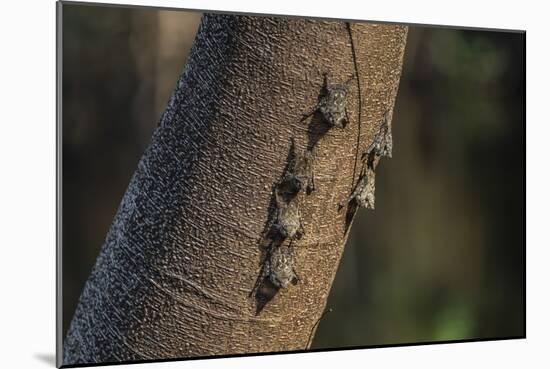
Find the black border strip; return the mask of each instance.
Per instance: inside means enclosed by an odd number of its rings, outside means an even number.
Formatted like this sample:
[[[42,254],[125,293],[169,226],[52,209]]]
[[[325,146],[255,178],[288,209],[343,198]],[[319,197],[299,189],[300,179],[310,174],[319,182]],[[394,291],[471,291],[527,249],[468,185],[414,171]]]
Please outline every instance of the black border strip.
[[[524,222],[523,233],[524,246],[523,255],[523,263],[524,271],[523,269],[524,282],[523,286],[524,290],[523,301],[523,312],[524,324],[523,337],[526,338],[527,321],[526,317],[527,313],[527,307],[526,303],[527,297],[526,291],[527,281],[527,266],[526,262],[527,258],[527,221],[526,198],[527,176],[526,170],[527,164],[527,133],[526,135],[527,127],[527,121],[526,110],[527,98],[526,93],[527,89],[526,66],[527,59],[526,52],[526,33],[524,33],[523,40],[523,82],[524,80],[523,89],[523,135],[522,140],[524,149],[523,156],[523,171],[524,179],[523,198],[524,202],[523,213]]]
[[[62,27],[63,23],[63,15],[62,8],[63,2],[57,2],[56,5],[56,144],[56,241],[56,351],[56,366],[60,367],[62,364],[63,351],[62,353],[63,339],[63,305],[62,272],[62,199],[62,107],[63,55],[63,31]]]
[[[508,337],[485,338],[477,339],[452,340],[444,341],[432,341],[408,343],[389,344],[366,346],[354,346],[325,349],[324,348],[316,349],[288,351],[254,353],[202,356],[186,357],[180,358],[158,359],[127,361],[108,362],[64,365],[59,368],[95,367],[97,366],[116,365],[141,364],[159,363],[181,361],[188,361],[214,359],[267,356],[285,354],[311,353],[326,352],[347,351],[364,349],[389,348],[423,346],[446,344],[466,343],[470,343],[494,341],[501,341],[519,339],[525,339],[525,336],[512,336]]]

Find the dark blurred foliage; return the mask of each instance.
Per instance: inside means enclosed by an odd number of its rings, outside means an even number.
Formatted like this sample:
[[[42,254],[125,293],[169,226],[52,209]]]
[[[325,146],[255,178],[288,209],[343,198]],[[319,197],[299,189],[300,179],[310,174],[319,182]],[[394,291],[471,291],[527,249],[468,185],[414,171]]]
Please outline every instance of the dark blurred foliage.
[[[401,84],[394,113],[394,158],[382,160],[377,173],[376,210],[358,212],[327,306],[334,310],[321,320],[312,348],[376,345],[427,341],[520,336],[524,334],[525,199],[524,35],[519,33],[458,30],[410,26]],[[200,19],[199,13],[74,5],[63,6],[63,295],[64,331],[68,326],[81,290],[89,274],[123,194],[181,72]]]

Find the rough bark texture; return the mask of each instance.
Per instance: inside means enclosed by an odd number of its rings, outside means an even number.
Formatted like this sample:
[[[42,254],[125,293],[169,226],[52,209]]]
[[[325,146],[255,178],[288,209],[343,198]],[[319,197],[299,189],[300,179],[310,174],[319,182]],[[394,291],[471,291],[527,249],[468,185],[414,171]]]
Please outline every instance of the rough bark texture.
[[[346,210],[337,205],[349,196],[359,176],[359,156],[373,140],[387,111],[392,111],[400,77],[407,30],[404,26],[365,24],[351,24],[361,90],[361,103],[356,81],[351,84],[348,105],[349,124],[343,129],[329,129],[317,116],[302,122],[303,115],[315,108],[323,82],[323,73],[328,73],[328,83],[343,83],[355,75],[355,68],[347,23],[299,19],[205,14],[186,66],[149,147],[144,154],[130,183],[98,259],[84,290],[64,344],[64,364],[124,361],[296,350],[306,349],[312,329],[323,312],[347,237]],[[273,211],[273,187],[281,178],[288,163],[292,139],[298,151],[314,146],[315,191],[299,200],[305,235],[293,243],[298,284],[281,290],[258,311],[258,301],[251,293],[260,272],[262,233]]]

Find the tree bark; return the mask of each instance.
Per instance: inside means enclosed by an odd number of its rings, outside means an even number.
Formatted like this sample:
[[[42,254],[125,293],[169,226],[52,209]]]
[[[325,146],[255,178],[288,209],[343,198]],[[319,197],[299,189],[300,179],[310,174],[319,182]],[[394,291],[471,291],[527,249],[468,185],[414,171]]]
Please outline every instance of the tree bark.
[[[390,118],[398,88],[407,31],[405,26],[370,24],[347,24],[343,22],[288,18],[205,14],[183,72],[156,131],[133,176],[81,297],[64,344],[63,364],[110,362],[297,350],[307,349],[315,325],[323,311],[343,250],[351,217],[338,205],[351,194],[360,174],[360,156],[374,140],[387,112]],[[299,204],[304,235],[292,242],[298,284],[277,290],[265,301],[252,294],[265,256],[261,241],[275,210],[273,190],[286,171],[293,151],[300,152],[309,149],[313,151],[315,191],[301,197]],[[316,106],[326,72],[329,84],[344,83],[356,75],[360,76],[350,84],[347,106],[349,124],[344,128],[330,128],[317,116],[302,120]]]

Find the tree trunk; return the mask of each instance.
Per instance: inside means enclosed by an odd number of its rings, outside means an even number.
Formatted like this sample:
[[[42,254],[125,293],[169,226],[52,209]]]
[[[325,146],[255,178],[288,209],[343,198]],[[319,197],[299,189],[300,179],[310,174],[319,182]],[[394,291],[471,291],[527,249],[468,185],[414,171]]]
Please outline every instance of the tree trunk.
[[[130,183],[81,298],[64,344],[64,364],[108,362],[297,350],[305,349],[325,306],[355,210],[339,204],[350,196],[360,178],[361,154],[373,143],[386,115],[390,121],[400,76],[407,31],[405,26],[364,24],[289,18],[224,15],[204,15],[185,68],[160,123]],[[289,169],[289,160],[308,149],[312,152],[315,190],[297,197],[303,231],[302,238],[280,242],[291,246],[297,283],[280,289],[261,276],[266,255],[265,237],[276,211],[274,189]],[[350,80],[345,128],[330,127],[319,113],[303,118],[314,109],[323,90],[323,76],[326,72],[329,86]]]

